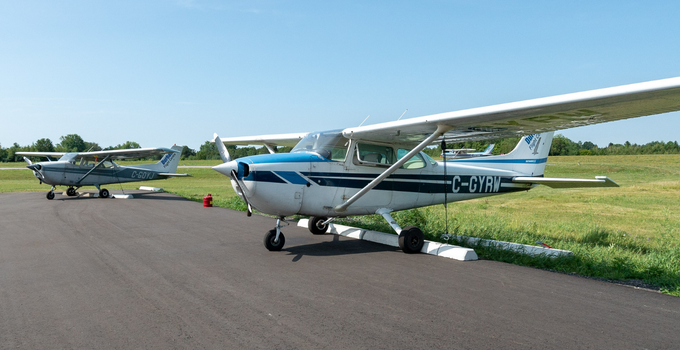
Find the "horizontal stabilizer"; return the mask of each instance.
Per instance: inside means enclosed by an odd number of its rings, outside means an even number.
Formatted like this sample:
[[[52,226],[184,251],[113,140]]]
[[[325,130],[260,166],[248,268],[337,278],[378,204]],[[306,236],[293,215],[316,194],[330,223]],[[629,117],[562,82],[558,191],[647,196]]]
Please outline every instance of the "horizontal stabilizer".
[[[605,176],[596,176],[596,179],[584,179],[562,178],[531,177],[516,177],[512,179],[513,183],[541,184],[553,188],[568,188],[591,187],[620,187],[617,183]]]

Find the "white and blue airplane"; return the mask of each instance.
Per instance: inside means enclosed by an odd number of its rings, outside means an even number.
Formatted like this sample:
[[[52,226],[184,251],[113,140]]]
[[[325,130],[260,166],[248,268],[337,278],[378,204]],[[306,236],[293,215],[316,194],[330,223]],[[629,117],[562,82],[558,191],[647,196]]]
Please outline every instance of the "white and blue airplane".
[[[482,157],[491,155],[491,153],[495,146],[495,144],[490,144],[484,151],[480,152],[473,152],[477,149],[446,149],[441,153],[442,158],[446,157],[447,160],[461,158]]]
[[[584,187],[618,187],[615,182],[604,176],[588,179],[550,178],[543,177],[554,131],[564,129],[680,110],[680,77],[668,79],[457,111],[378,124],[322,132],[230,138],[220,139],[215,133],[214,138],[224,163],[212,168],[229,177],[236,192],[248,205],[248,215],[254,209],[278,217],[275,228],[266,233],[263,244],[271,251],[281,250],[286,241],[281,229],[286,217],[296,214],[310,216],[309,229],[313,234],[324,234],[332,220],[339,217],[375,214],[382,215],[399,236],[399,247],[406,253],[420,252],[424,242],[421,230],[412,226],[401,228],[390,214],[395,211],[527,190],[539,185],[557,188]],[[519,135],[523,136],[513,151],[505,155],[435,161],[421,151],[436,142],[461,142],[503,138]],[[264,145],[270,150],[270,154],[245,157],[232,160],[225,145]],[[290,153],[275,154],[274,147],[295,145]]]
[[[106,198],[110,195],[109,191],[101,186],[106,184],[143,181],[188,176],[188,174],[179,174],[175,173],[179,162],[182,148],[177,145],[170,148],[148,148],[109,150],[86,152],[17,152],[16,155],[23,155],[25,160],[28,164],[27,168],[31,169],[39,181],[53,186],[46,196],[48,200],[54,199],[56,186],[67,186],[67,196],[76,196],[79,188],[83,186],[95,186],[99,191],[99,198]],[[120,166],[112,160],[149,157],[157,155],[164,155],[157,163],[131,166]],[[48,161],[33,163],[28,157],[47,157]],[[50,157],[61,157],[55,161],[51,161]]]

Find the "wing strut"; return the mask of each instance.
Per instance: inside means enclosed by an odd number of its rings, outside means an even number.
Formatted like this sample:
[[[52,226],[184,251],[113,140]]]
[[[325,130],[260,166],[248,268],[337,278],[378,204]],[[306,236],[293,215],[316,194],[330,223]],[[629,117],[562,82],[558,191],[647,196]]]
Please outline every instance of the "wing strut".
[[[376,186],[395,171],[400,168],[403,164],[425,148],[442,135],[453,128],[453,126],[447,125],[438,125],[436,131],[407,154],[364,187],[345,202],[333,208],[337,212],[344,212],[352,204]]]
[[[76,180],[76,184],[78,184],[83,180],[91,173],[96,169],[101,166],[104,162],[110,158],[110,155],[107,155],[103,160],[98,163],[84,175],[77,181]]]

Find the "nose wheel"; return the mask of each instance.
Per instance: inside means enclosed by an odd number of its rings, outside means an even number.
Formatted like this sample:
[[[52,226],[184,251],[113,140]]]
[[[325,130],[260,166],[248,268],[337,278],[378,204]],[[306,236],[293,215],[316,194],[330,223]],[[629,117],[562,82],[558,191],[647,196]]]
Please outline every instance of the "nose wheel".
[[[266,248],[270,251],[280,251],[283,247],[285,243],[285,237],[281,231],[281,227],[288,226],[288,224],[283,217],[277,220],[276,228],[268,231],[265,235],[264,240],[264,244]],[[285,222],[285,225],[282,225],[281,222]]]
[[[50,191],[46,194],[46,198],[49,200],[53,200],[55,196],[55,195],[54,191]]]
[[[265,234],[264,240],[264,244],[266,248],[270,251],[280,251],[283,247],[285,243],[285,237],[280,231],[278,236],[279,236],[277,241],[276,229],[272,229]]]

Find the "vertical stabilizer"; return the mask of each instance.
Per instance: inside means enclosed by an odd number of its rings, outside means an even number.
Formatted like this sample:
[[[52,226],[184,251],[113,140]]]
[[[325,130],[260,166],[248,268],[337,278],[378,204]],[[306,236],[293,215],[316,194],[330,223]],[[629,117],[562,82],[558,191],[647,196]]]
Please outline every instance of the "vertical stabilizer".
[[[137,168],[141,168],[163,173],[176,173],[177,168],[180,160],[182,150],[181,146],[175,145],[171,147],[171,151],[163,155],[163,156],[159,162],[152,164],[138,165]]]
[[[555,132],[546,132],[548,133],[534,134],[522,137],[515,148],[508,154],[504,157],[514,161],[517,166],[513,170],[533,176],[543,176],[554,133]]]

